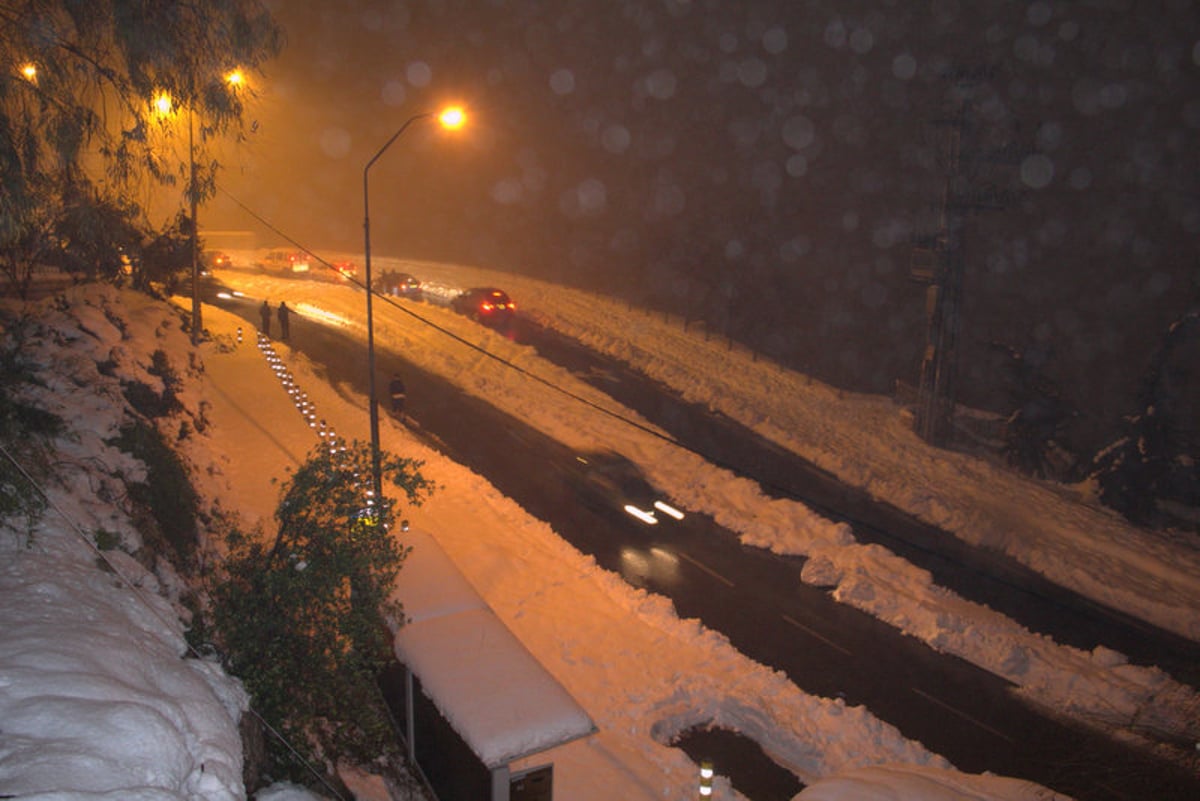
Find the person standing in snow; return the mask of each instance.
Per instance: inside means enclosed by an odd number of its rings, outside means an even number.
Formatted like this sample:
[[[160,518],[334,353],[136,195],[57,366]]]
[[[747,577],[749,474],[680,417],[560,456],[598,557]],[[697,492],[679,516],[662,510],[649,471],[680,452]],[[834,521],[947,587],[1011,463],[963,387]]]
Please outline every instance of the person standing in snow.
[[[267,300],[264,300],[259,310],[261,319],[260,332],[266,337],[270,338],[271,309]]]
[[[289,317],[291,310],[287,307],[286,302],[282,302],[278,308],[277,313],[280,325],[281,339],[286,342],[289,338],[290,332],[289,321]]]
[[[391,397],[392,411],[393,415],[403,415],[404,409],[406,398],[406,388],[404,383],[398,373],[394,373],[389,384],[389,393]]]

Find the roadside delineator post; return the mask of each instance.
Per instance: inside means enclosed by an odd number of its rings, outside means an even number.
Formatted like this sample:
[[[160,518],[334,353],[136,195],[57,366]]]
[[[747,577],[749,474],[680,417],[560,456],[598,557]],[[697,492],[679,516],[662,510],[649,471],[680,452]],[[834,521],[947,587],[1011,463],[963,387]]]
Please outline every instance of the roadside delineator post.
[[[714,773],[713,764],[710,760],[702,760],[700,767],[700,774],[699,795],[701,799],[707,799],[711,797],[713,792],[712,782]]]

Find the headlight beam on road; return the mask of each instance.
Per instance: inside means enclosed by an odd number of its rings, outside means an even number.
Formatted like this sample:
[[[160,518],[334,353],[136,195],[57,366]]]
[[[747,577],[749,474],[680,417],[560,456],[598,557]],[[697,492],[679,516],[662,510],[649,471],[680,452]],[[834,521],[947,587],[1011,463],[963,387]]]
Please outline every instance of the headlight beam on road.
[[[653,513],[645,511],[631,504],[626,504],[623,509],[630,515],[648,524],[653,525],[658,522]]]
[[[654,508],[672,517],[677,520],[682,520],[685,514],[681,511],[661,500],[656,500],[654,504]]]

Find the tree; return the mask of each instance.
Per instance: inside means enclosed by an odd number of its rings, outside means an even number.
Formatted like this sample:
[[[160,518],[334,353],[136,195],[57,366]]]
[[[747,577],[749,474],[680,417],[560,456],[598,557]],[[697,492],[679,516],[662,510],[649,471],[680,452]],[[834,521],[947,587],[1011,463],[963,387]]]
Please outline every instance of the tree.
[[[1056,384],[1044,371],[1053,351],[1046,347],[1019,347],[993,342],[991,347],[1004,353],[1010,380],[1010,401],[1014,407],[1006,418],[1004,431],[1005,455],[1011,465],[1028,474],[1042,478],[1069,479],[1075,467],[1075,456],[1063,441],[1068,425],[1078,416],[1074,407],[1064,399]]]
[[[0,7],[0,99],[0,268],[18,287],[27,283],[29,270],[60,243],[53,226],[70,197],[110,198],[141,182],[186,183],[188,195],[201,201],[212,194],[219,165],[206,154],[206,142],[214,136],[240,132],[245,92],[221,79],[233,67],[252,71],[279,52],[283,35],[260,0],[208,0],[202,3],[181,3],[176,0],[94,0],[84,3],[61,0],[15,0]],[[197,173],[170,154],[161,135],[169,121],[151,108],[155,97],[169,97],[173,108],[188,110],[199,124],[194,136]],[[127,204],[123,212],[134,215],[137,207]]]
[[[0,180],[5,184],[0,190],[0,270],[19,297],[26,297],[35,267],[49,261],[55,248],[55,229],[56,225],[54,189],[49,182],[38,178],[16,191],[9,191],[10,178],[16,177],[0,171]]]
[[[105,197],[76,184],[58,200],[61,204],[53,229],[56,243],[44,259],[87,280],[114,280],[123,273],[128,259],[137,257],[146,230],[140,223],[141,213],[137,206],[116,197]]]
[[[159,284],[168,295],[175,291],[179,273],[191,265],[191,221],[181,210],[172,223],[150,237],[131,266],[132,283],[134,288],[143,291],[149,291],[152,284]]]
[[[62,418],[32,404],[24,396],[24,385],[34,383],[36,376],[33,359],[25,345],[26,339],[33,335],[31,319],[10,310],[0,309],[0,372],[6,379],[0,383],[0,445],[5,450],[0,456],[0,518],[15,522],[16,515],[24,516],[30,531],[46,506],[44,498],[28,480],[31,471],[36,479],[43,479],[53,461],[47,443],[64,430]]]
[[[388,599],[407,552],[393,533],[394,511],[389,504],[377,512],[368,505],[372,453],[368,444],[357,443],[343,451],[322,445],[313,450],[286,486],[276,513],[278,532],[268,541],[233,533],[229,538],[224,580],[213,592],[214,627],[232,672],[244,680],[259,714],[286,737],[310,764],[331,764],[344,756],[364,762],[395,751],[394,736],[376,684],[377,675],[392,657],[390,628],[402,623],[402,608]],[[418,506],[434,489],[419,472],[421,462],[384,455],[383,474],[402,490],[407,503]],[[303,768],[291,751],[277,743],[271,754],[272,767],[283,777],[303,780]]]
[[[1182,523],[1200,531],[1200,424],[1200,313],[1192,310],[1171,323],[1153,358],[1139,395],[1139,410],[1125,418],[1121,436],[1093,459],[1091,475],[1098,485],[1101,501],[1136,524],[1159,525],[1169,522]]]

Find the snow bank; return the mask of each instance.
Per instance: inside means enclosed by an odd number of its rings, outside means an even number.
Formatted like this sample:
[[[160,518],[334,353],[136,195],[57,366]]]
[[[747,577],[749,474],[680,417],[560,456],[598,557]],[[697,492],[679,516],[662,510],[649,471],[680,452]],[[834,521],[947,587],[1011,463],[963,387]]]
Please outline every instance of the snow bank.
[[[50,307],[21,350],[39,368],[46,387],[27,400],[60,416],[70,429],[57,442],[56,478],[43,488],[53,504],[36,526],[5,520],[0,545],[0,722],[0,788],[9,795],[74,799],[109,798],[193,801],[239,801],[243,798],[241,745],[237,722],[248,701],[240,686],[215,664],[189,655],[176,609],[159,592],[178,583],[164,564],[153,574],[126,553],[141,545],[136,527],[115,501],[125,495],[116,473],[138,480],[146,468],[106,443],[127,420],[120,381],[137,381],[162,390],[162,378],[149,372],[155,348],[186,353],[186,339],[162,305],[143,296],[110,288],[69,289],[66,304]]]

